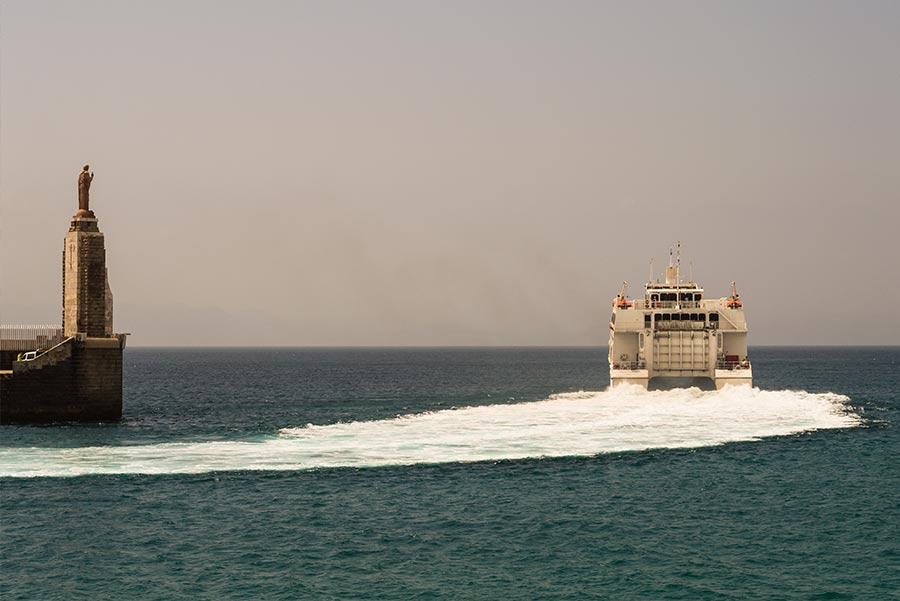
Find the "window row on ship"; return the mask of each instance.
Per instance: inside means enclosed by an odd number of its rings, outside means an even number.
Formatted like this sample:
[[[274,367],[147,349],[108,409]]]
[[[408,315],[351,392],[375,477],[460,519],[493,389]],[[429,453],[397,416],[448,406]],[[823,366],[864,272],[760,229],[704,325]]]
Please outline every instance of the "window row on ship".
[[[717,328],[719,323],[719,313],[665,313],[644,314],[644,327],[650,328],[652,322],[662,327],[676,327],[679,325],[686,327],[694,327],[698,328],[705,327]]]
[[[651,314],[649,313],[644,314],[644,323],[647,328],[653,322],[657,323],[664,322],[688,322],[700,324],[708,324],[712,327],[717,327],[719,320],[719,314],[714,312],[709,314],[701,313],[684,313],[659,312]],[[616,313],[614,312],[611,316],[610,320],[613,325],[616,321]]]
[[[649,302],[675,302],[679,301],[686,302],[699,302],[702,298],[702,294],[694,292],[694,293],[689,292],[687,293],[681,292],[683,293],[653,293],[649,295]]]

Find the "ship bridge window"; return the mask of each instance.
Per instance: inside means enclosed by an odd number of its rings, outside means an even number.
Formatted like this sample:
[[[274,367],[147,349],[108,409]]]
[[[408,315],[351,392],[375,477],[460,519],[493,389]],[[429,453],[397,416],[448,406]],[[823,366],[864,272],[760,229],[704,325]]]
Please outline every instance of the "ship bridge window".
[[[679,320],[680,322],[680,314],[671,314],[671,320]]]
[[[645,327],[650,327],[651,319],[651,315],[649,314],[645,314],[644,317],[644,323]]]
[[[690,301],[692,298],[692,294],[688,293],[681,293],[680,296],[680,300],[683,301]]]
[[[710,312],[709,317],[710,322],[718,322],[719,318],[719,317],[718,313],[711,313]]]
[[[659,315],[662,317],[663,321],[670,321],[672,317],[671,314],[668,313],[664,313]]]
[[[651,297],[651,301],[654,302],[658,302],[659,300],[659,295],[657,294],[652,294]]]
[[[681,320],[685,321],[689,321],[690,319],[690,314],[684,313],[686,314],[681,314]]]
[[[698,321],[700,318],[701,317],[697,315],[699,314],[691,314],[690,317],[691,321]]]

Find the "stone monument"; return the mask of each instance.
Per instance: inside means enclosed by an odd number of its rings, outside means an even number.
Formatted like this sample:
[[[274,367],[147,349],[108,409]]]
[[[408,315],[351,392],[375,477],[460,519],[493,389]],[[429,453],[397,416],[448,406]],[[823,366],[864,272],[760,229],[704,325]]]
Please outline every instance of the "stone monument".
[[[71,219],[64,243],[62,273],[63,278],[62,293],[63,298],[62,327],[54,339],[32,340],[27,354],[6,352],[0,347],[0,424],[113,421],[121,418],[123,401],[122,360],[127,334],[114,334],[112,315],[112,296],[108,283],[104,234],[100,231],[95,213],[90,208],[90,188],[94,176],[86,164],[78,177],[78,209]]]
[[[112,296],[108,283],[108,277],[105,261],[104,234],[99,230],[97,217],[89,207],[89,193],[94,174],[89,171],[89,165],[85,165],[78,178],[78,210],[73,216],[66,236],[63,257],[63,326],[66,337],[81,333],[91,337],[108,337],[113,335],[112,312]]]
[[[94,176],[90,169],[89,165],[84,165],[78,179],[78,199],[79,209],[75,216],[88,217],[94,217],[94,215],[89,209],[89,194],[90,186]]]

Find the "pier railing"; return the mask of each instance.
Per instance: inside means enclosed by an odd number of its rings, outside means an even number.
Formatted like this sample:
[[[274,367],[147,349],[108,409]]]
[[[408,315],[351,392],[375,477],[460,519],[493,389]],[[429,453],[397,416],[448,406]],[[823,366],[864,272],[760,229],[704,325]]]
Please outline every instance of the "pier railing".
[[[64,340],[63,327],[56,325],[46,325],[16,324],[12,325],[0,324],[0,350],[7,351],[29,351],[46,349]]]

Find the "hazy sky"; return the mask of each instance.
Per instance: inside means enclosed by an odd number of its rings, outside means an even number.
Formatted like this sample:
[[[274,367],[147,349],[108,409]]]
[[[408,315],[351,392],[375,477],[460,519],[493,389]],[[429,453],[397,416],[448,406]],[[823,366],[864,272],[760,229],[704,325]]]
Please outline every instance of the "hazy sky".
[[[117,331],[133,332],[130,344],[423,345],[606,344],[611,299],[624,278],[641,288],[651,255],[661,267],[674,240],[682,240],[696,277],[712,296],[723,296],[734,278],[746,302],[753,344],[898,344],[900,334],[900,2],[424,2],[96,2],[28,1],[0,3],[0,322],[59,322],[62,241],[77,203],[75,181],[81,165],[89,161],[96,174],[90,196],[106,240]]]

